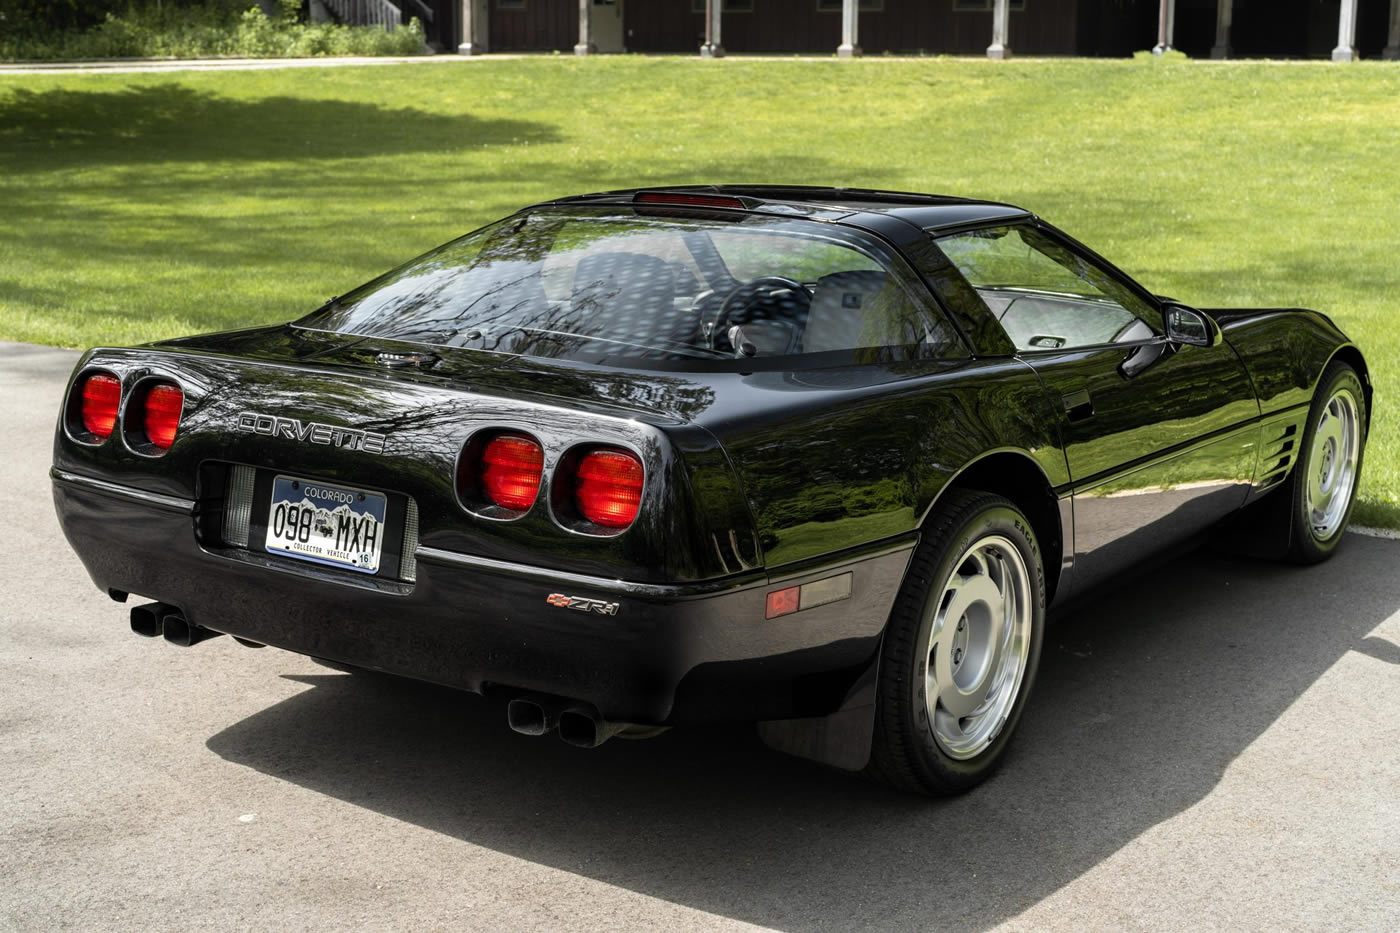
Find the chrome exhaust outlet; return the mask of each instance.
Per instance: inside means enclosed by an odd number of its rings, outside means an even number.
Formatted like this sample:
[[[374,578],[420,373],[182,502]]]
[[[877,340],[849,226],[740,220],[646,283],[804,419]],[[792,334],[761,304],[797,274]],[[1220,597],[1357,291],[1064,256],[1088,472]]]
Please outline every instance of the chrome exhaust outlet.
[[[161,636],[163,629],[163,618],[170,613],[175,611],[174,607],[158,602],[154,602],[137,606],[133,606],[130,610],[130,625],[133,632],[144,637],[152,638]]]
[[[544,735],[554,730],[559,725],[559,709],[557,705],[542,698],[519,697],[510,701],[507,708],[507,718],[510,728],[517,733],[533,736]]]
[[[164,636],[167,642],[182,647],[188,647],[202,641],[224,634],[190,624],[177,610],[170,608],[161,619]]]
[[[594,748],[628,728],[628,724],[610,722],[603,719],[593,708],[580,705],[566,707],[559,715],[558,729],[560,738],[567,744],[582,748]]]

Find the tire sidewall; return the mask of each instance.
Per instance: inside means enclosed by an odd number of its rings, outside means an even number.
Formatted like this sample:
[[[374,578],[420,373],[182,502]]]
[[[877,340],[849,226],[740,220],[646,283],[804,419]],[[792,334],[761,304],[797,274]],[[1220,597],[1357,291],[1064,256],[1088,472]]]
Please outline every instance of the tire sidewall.
[[[1334,362],[1320,380],[1310,408],[1302,438],[1303,450],[1295,468],[1292,501],[1292,524],[1295,555],[1306,561],[1313,562],[1325,559],[1335,550],[1345,535],[1359,488],[1367,438],[1367,410],[1365,394],[1359,378],[1353,368],[1343,362]],[[1313,533],[1307,502],[1307,477],[1312,465],[1309,461],[1312,451],[1312,441],[1323,412],[1333,395],[1342,387],[1349,389],[1357,403],[1357,426],[1358,452],[1355,480],[1349,501],[1337,532],[1325,541],[1319,541]]]
[[[973,514],[947,540],[925,593],[918,617],[919,625],[913,644],[918,651],[926,650],[937,609],[947,585],[961,558],[975,541],[989,535],[1001,535],[1017,548],[1030,576],[1032,612],[1026,667],[1017,696],[1001,730],[986,749],[972,759],[954,759],[939,746],[930,727],[921,659],[911,659],[908,695],[912,708],[907,711],[914,734],[911,746],[916,751],[919,767],[938,784],[970,787],[980,781],[997,762],[1014,732],[1036,678],[1045,624],[1045,573],[1038,542],[1028,520],[1016,510],[1002,506],[994,506]]]

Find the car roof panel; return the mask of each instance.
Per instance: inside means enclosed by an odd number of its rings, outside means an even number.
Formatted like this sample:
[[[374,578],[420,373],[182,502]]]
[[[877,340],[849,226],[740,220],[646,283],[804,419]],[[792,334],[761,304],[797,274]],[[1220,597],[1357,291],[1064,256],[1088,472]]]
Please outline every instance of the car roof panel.
[[[559,199],[548,203],[554,205],[577,204],[629,204],[637,193],[644,191],[723,195],[742,198],[749,202],[749,209],[762,212],[765,207],[781,206],[810,212],[814,218],[830,220],[862,213],[884,214],[897,217],[915,226],[932,231],[979,223],[1028,217],[1030,212],[1015,206],[998,202],[938,195],[839,187],[749,185],[679,185],[603,192]]]

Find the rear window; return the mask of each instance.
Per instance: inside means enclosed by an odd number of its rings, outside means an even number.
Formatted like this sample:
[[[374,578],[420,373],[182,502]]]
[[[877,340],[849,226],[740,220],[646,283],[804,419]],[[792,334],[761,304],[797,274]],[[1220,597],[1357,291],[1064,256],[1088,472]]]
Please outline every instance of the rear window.
[[[882,245],[847,228],[784,217],[747,216],[737,221],[606,213],[544,211],[510,218],[447,244],[343,296],[298,323],[302,327],[443,346],[455,346],[540,357],[635,365],[667,362],[669,368],[707,368],[707,364],[791,357],[827,361],[874,361],[962,355],[959,339],[938,310],[919,298],[919,286]]]

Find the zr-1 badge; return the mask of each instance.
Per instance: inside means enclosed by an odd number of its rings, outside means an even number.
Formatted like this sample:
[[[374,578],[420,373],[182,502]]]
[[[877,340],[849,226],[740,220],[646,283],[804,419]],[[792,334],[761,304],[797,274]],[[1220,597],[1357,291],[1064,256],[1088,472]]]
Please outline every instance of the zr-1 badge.
[[[558,594],[552,594],[547,597],[547,602],[552,606],[586,612],[590,612],[614,616],[618,613],[620,606],[619,602],[609,602],[596,599]]]

